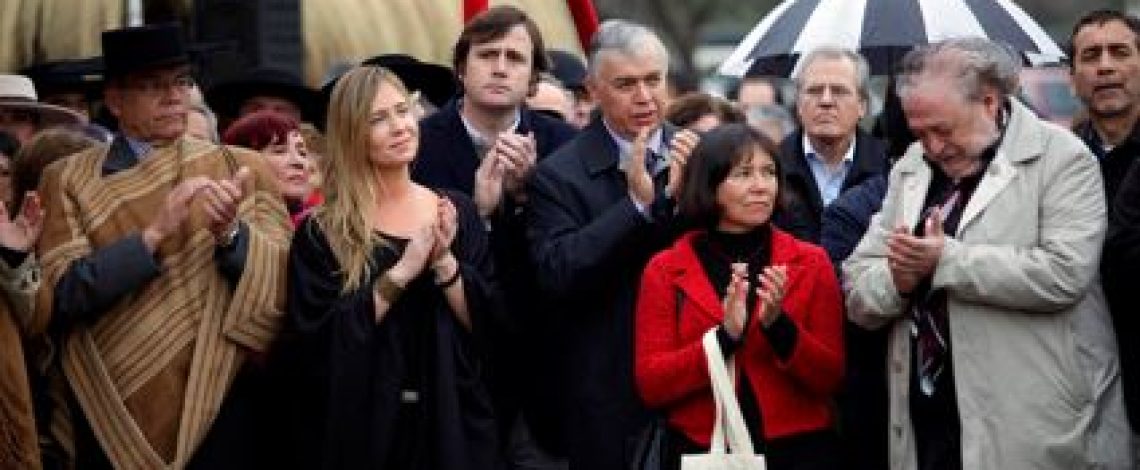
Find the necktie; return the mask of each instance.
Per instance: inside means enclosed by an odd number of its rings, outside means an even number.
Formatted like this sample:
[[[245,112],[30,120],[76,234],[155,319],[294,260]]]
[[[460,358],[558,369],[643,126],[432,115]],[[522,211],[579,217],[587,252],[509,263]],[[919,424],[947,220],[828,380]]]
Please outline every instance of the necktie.
[[[658,167],[658,165],[661,160],[661,156],[651,150],[647,149],[645,157],[645,163],[646,171],[652,176],[654,176]]]
[[[944,290],[920,289],[921,295],[911,308],[913,319],[912,333],[916,339],[916,355],[921,391],[927,396],[932,396],[946,365],[946,359],[949,349],[949,330],[947,304]],[[951,212],[957,211],[961,191],[957,188],[951,188],[950,193],[940,205],[932,206],[931,209],[937,207],[944,222],[950,217]],[[924,225],[926,217],[918,222]]]

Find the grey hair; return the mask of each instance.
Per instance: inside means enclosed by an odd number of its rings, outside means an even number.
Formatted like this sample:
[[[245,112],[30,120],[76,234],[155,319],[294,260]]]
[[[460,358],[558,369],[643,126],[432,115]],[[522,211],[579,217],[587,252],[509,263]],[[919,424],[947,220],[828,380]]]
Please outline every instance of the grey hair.
[[[870,68],[866,59],[856,51],[838,46],[822,46],[809,52],[800,59],[793,73],[792,79],[796,87],[797,95],[801,90],[803,83],[803,75],[810,65],[820,60],[847,60],[855,66],[856,75],[857,91],[861,99],[865,102],[870,102]]]
[[[207,122],[209,125],[209,137],[211,142],[217,144],[221,142],[220,135],[218,129],[218,122],[216,114],[202,101],[193,100],[189,105],[189,111],[193,112],[197,112],[205,117]]]
[[[988,89],[995,90],[1005,98],[1016,94],[1019,86],[1020,60],[1016,53],[1003,44],[982,38],[955,38],[920,47],[908,53],[902,61],[897,88],[898,93],[901,98],[931,76],[944,76],[952,79],[963,97],[969,101],[979,101]]]
[[[669,53],[659,37],[651,30],[645,26],[618,19],[603,22],[594,36],[589,49],[588,58],[588,70],[591,75],[596,75],[600,62],[602,54],[606,52],[617,52],[627,56],[642,56],[649,55],[660,61],[663,70],[668,70],[669,64]]]

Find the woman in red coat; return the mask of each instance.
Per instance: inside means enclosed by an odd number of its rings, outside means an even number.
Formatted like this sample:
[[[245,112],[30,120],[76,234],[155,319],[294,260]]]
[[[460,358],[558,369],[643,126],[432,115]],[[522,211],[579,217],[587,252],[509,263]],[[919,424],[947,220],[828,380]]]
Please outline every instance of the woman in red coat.
[[[707,330],[716,329],[723,353],[735,355],[737,367],[737,396],[757,452],[764,453],[771,470],[839,468],[831,404],[843,374],[842,301],[834,272],[823,249],[798,240],[771,225],[773,212],[778,206],[781,175],[776,145],[756,130],[737,124],[722,126],[703,136],[688,163],[678,204],[682,214],[699,228],[686,233],[670,248],[654,256],[644,272],[636,313],[635,376],[644,403],[668,416],[672,454],[707,452],[714,420],[713,400],[701,338]]]

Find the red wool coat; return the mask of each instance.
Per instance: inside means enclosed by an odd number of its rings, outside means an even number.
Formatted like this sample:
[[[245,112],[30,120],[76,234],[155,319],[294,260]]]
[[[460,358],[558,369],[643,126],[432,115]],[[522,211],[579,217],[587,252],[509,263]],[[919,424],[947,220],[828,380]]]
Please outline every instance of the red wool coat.
[[[787,363],[778,359],[756,321],[751,321],[741,346],[735,353],[738,369],[748,376],[761,410],[765,439],[772,439],[829,428],[833,419],[830,403],[841,382],[843,373],[842,302],[835,274],[825,253],[820,247],[799,240],[773,228],[771,264],[787,266],[788,279],[782,307],[798,331],[795,347]],[[656,255],[644,270],[636,311],[635,374],[639,395],[650,408],[666,410],[672,428],[684,433],[692,442],[709,445],[714,418],[713,400],[701,338],[706,331],[719,325],[723,318],[722,300],[718,298],[692,246],[696,232],[690,232],[679,239],[674,246]],[[677,308],[678,296],[682,302],[679,318]]]

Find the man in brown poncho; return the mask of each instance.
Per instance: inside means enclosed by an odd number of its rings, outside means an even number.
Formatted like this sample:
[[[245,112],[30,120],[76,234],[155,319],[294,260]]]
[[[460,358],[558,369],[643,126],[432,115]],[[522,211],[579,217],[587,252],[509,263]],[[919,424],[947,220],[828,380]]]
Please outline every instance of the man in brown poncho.
[[[38,198],[29,194],[18,215],[10,218],[6,206],[0,203],[0,469],[33,470],[41,468],[31,392],[27,373],[23,343],[24,338],[43,332],[45,321],[33,315],[34,297],[40,282],[40,267],[31,250],[42,228],[43,214]]]
[[[285,208],[256,154],[184,137],[188,99],[194,83],[178,27],[165,25],[128,28],[105,32],[102,39],[106,70],[106,104],[119,121],[120,132],[111,144],[71,156],[46,169],[40,188],[47,215],[39,249],[45,282],[37,298],[37,311],[50,313],[52,328],[65,337],[60,362],[68,385],[75,464],[78,468],[216,468],[218,463],[241,460],[224,455],[240,445],[210,435],[236,421],[228,419],[235,378],[249,354],[263,352],[275,333],[283,299],[284,265],[290,233]]]

